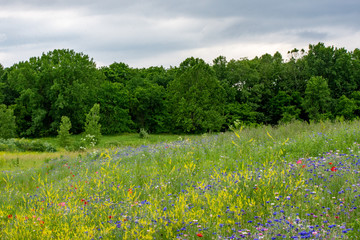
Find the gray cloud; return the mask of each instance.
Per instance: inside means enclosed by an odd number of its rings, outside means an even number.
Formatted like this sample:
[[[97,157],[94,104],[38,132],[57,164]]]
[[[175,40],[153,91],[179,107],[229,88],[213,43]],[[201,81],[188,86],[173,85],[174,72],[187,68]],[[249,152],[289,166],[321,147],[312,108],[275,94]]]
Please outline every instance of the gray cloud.
[[[156,65],[177,65],[186,57],[197,55],[209,62],[217,56],[229,54],[228,58],[250,57],[278,50],[284,52],[293,48],[306,48],[308,44],[320,41],[330,44],[337,44],[350,50],[359,46],[356,40],[360,33],[360,27],[357,22],[360,16],[360,2],[353,0],[337,1],[333,0],[301,1],[277,0],[226,0],[222,1],[214,0],[180,1],[166,0],[140,0],[128,1],[106,0],[99,1],[77,0],[46,1],[42,0],[14,0],[10,1],[0,0],[0,62],[5,66],[10,66],[15,63],[57,48],[68,48],[86,53],[100,64],[108,65],[115,61],[123,61],[137,67]]]

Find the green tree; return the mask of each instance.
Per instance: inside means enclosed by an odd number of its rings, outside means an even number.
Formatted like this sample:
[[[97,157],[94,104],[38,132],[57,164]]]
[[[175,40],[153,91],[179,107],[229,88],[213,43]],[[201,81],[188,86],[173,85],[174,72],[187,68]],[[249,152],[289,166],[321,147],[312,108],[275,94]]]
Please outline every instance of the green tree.
[[[246,59],[234,60],[230,60],[227,65],[227,79],[228,83],[235,91],[235,100],[240,103],[245,103],[251,107],[253,111],[257,111],[261,104],[262,91],[264,86],[261,82],[259,73],[257,69],[258,65],[258,59],[250,60]]]
[[[70,131],[71,127],[71,123],[70,119],[66,116],[62,116],[60,126],[58,132],[58,137],[59,145],[62,147],[69,147],[71,144],[71,135],[69,131]]]
[[[253,110],[252,107],[245,103],[239,104],[241,103],[236,102],[234,103],[230,103],[225,106],[225,113],[226,119],[225,126],[222,128],[226,130],[236,121],[240,121],[242,124],[247,125],[251,125],[256,123],[262,118],[261,113],[259,113]]]
[[[212,68],[201,59],[189,58],[181,63],[176,77],[173,82],[171,82],[168,88],[168,96],[171,115],[175,129],[186,132],[196,132],[219,131],[225,120],[224,115],[225,92],[216,77],[215,73]]]
[[[343,116],[345,119],[350,120],[354,119],[355,117],[355,111],[357,108],[357,106],[355,100],[347,98],[344,94],[343,96],[338,99],[337,102],[336,106],[335,113],[337,116]]]
[[[127,89],[120,83],[116,82],[104,81],[100,86],[97,97],[98,102],[101,106],[100,117],[100,123],[102,127],[101,132],[104,134],[117,134],[125,132],[130,132],[133,124],[130,114],[129,109],[130,105],[129,100],[129,93]]]
[[[330,113],[330,100],[331,102],[330,91],[326,79],[320,76],[315,77],[311,77],[307,84],[303,105],[305,110],[309,115],[310,119],[317,121],[327,117],[327,113]]]
[[[136,72],[132,69],[126,64],[121,62],[120,63],[114,62],[114,63],[110,65],[107,67],[103,67],[101,70],[105,76],[108,81],[112,82],[116,83],[115,82],[124,84],[135,76]]]
[[[291,104],[292,100],[291,96],[287,94],[287,93],[283,91],[279,91],[277,95],[272,98],[271,99],[269,105],[269,112],[272,124],[276,124],[282,119],[283,115],[287,109]]]
[[[343,95],[348,96],[357,88],[356,83],[352,70],[352,63],[355,59],[352,53],[348,52],[346,49],[342,48],[339,49],[332,46],[326,47],[323,42],[316,45],[309,45],[309,49],[308,53],[304,58],[306,62],[306,67],[305,71],[307,71],[308,77],[317,76],[321,76],[327,79],[329,88],[333,99],[338,99]]]
[[[168,114],[166,104],[166,91],[164,87],[157,84],[158,83],[150,82],[149,80],[138,77],[133,79],[129,82],[128,89],[131,94],[130,103],[130,112],[136,128],[137,129],[143,128],[152,133],[166,132],[170,131],[167,125],[168,119]]]
[[[42,136],[55,135],[60,124],[61,116],[67,115],[72,121],[73,132],[77,133],[81,132],[85,121],[84,117],[96,100],[97,89],[104,77],[96,67],[95,63],[88,56],[81,53],[76,53],[72,50],[55,50],[38,57],[30,58],[29,61],[23,62],[16,64],[8,70],[2,78],[5,83],[5,91],[10,93],[4,100],[8,105],[15,105],[14,111],[17,121],[19,135],[24,136]]]
[[[94,104],[94,105],[90,110],[88,114],[86,115],[85,132],[84,131],[85,136],[89,135],[94,136],[95,140],[96,140],[96,144],[98,144],[100,140],[101,136],[101,124],[99,123],[100,119],[100,105],[98,104]]]
[[[3,79],[2,75],[3,76],[5,72],[3,67],[0,63],[0,104],[3,103],[4,99],[3,88],[4,90],[5,84],[3,82],[2,77]]]
[[[0,138],[5,138],[3,139],[11,138],[16,136],[16,129],[15,118],[13,110],[11,108],[7,108],[6,105],[2,104],[0,104]]]

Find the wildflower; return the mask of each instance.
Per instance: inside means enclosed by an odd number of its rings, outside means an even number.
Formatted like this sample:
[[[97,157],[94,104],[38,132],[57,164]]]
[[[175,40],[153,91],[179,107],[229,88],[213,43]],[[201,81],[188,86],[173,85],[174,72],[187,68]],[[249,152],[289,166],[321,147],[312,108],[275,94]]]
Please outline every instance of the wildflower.
[[[307,165],[302,165],[302,168],[305,168],[306,166]]]
[[[58,205],[64,207],[66,206],[66,203],[64,202],[62,202]]]
[[[200,233],[195,234],[199,237],[203,237],[204,236]]]
[[[332,165],[332,162],[329,162],[329,165]]]
[[[109,218],[110,219],[113,217],[110,215]]]
[[[336,172],[337,170],[337,168],[336,167],[332,167],[331,170],[332,171]]]
[[[11,219],[13,217],[11,213],[9,216],[8,214],[8,219]]]
[[[300,164],[302,163],[302,160],[299,160],[295,163]]]

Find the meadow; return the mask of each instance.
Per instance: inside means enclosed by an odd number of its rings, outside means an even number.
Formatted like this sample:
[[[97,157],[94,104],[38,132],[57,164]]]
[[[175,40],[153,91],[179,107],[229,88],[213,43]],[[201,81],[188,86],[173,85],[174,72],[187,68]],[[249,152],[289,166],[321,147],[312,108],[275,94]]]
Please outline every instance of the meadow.
[[[276,127],[239,128],[231,132],[179,138],[163,142],[145,144],[140,146],[93,149],[85,155],[65,156],[45,161],[41,166],[28,169],[14,167],[0,172],[0,239],[202,239],[356,239],[360,234],[359,203],[360,121],[346,122],[323,122],[310,124],[297,122]]]
[[[43,151],[45,152],[23,151],[19,151],[19,149],[15,149],[11,151],[0,151],[0,170],[22,169],[35,168],[41,167],[44,163],[48,163],[51,159],[60,158],[64,156],[72,158],[84,156],[89,152],[96,150],[126,147],[138,147],[144,145],[175,141],[182,138],[192,138],[197,135],[184,135],[162,134],[151,134],[151,137],[145,138],[139,138],[139,134],[135,133],[125,133],[120,135],[114,135],[102,136],[101,140],[97,146],[81,150],[70,151],[61,147],[59,144],[59,139],[56,137],[52,137],[29,139],[25,140],[37,141],[41,144],[48,144],[57,150],[54,152]],[[72,143],[79,142],[83,136],[81,134],[77,135],[71,135],[70,140]]]

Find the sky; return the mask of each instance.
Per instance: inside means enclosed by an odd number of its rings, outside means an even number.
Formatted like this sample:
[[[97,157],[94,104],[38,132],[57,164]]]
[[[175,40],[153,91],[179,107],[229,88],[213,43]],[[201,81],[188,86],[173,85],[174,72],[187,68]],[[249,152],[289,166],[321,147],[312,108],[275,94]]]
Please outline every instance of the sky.
[[[0,64],[7,68],[14,64],[56,49],[69,49],[86,54],[96,62],[97,66],[107,66],[115,62],[123,62],[133,67],[165,66],[163,67],[177,66],[185,59],[192,56],[202,58],[209,63],[215,58],[221,55],[228,59],[252,58],[268,53],[273,54],[278,50],[286,59],[288,51],[295,48],[308,50],[309,44],[325,43],[326,46],[343,47],[350,51],[360,47],[360,0],[203,0],[102,0],[98,1],[86,0],[0,0]]]

